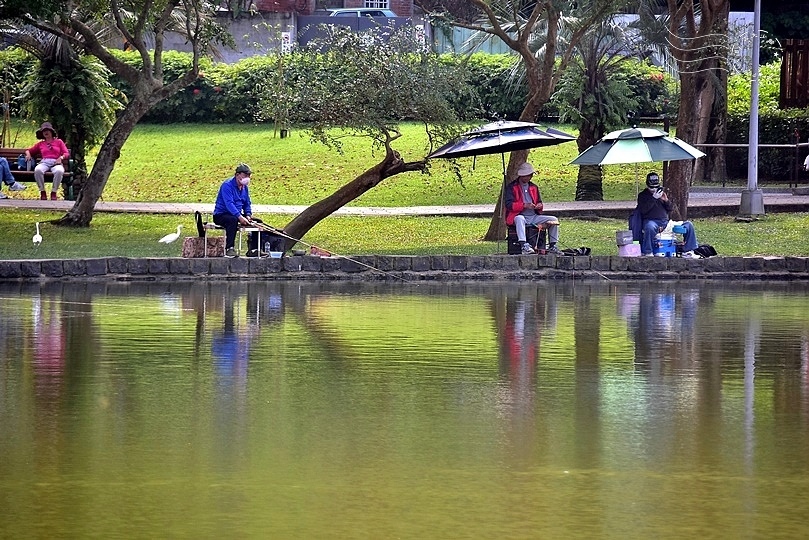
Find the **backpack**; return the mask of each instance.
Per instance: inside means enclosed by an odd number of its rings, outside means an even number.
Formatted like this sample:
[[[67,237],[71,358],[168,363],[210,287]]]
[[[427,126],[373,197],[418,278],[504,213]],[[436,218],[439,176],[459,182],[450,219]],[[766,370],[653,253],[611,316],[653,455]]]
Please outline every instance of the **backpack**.
[[[635,208],[629,217],[628,222],[628,227],[632,232],[633,237],[633,241],[638,241],[642,240],[643,222],[641,213],[638,208]]]
[[[713,246],[706,244],[700,244],[695,250],[694,248],[694,253],[700,256],[700,258],[708,258],[712,256],[716,256],[717,252]]]

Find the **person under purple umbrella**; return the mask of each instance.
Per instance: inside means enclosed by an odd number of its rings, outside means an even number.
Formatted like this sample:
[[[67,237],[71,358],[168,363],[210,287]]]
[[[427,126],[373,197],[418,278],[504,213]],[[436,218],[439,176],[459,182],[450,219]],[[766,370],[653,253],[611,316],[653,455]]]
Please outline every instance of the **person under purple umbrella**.
[[[515,227],[518,240],[523,254],[531,254],[536,252],[526,240],[526,225],[542,225],[548,232],[549,245],[546,252],[554,254],[561,254],[561,250],[557,247],[559,222],[557,217],[542,214],[543,204],[538,186],[530,181],[536,171],[529,162],[521,164],[517,171],[517,178],[506,187],[504,200],[506,212],[506,224]]]

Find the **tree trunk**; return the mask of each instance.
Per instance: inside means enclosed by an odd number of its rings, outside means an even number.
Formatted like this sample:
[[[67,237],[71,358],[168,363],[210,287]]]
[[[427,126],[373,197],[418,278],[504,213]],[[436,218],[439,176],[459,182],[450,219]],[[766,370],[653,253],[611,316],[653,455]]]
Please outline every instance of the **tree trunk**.
[[[579,166],[576,189],[575,201],[599,201],[603,200],[603,171],[601,166],[593,165]],[[603,129],[600,130],[602,133],[597,133],[598,129],[594,124],[588,121],[583,121],[577,142],[579,154],[597,142],[598,138],[603,135]]]
[[[92,170],[84,182],[73,206],[66,215],[55,221],[55,224],[79,227],[88,227],[92,220],[95,206],[102,194],[107,181],[120,155],[121,149],[142,116],[156,103],[164,96],[156,97],[153,93],[146,96],[136,94],[118,118],[101,146]]]
[[[727,142],[727,107],[728,73],[722,64],[718,62],[714,72],[716,79],[715,83],[713,107],[707,135],[705,142],[715,144],[723,144]],[[702,175],[696,177],[711,182],[724,184],[727,180],[726,157],[725,149],[720,147],[704,149],[707,155],[705,159],[697,162],[704,162]],[[727,35],[728,31],[729,5],[725,4],[717,15],[717,19],[713,32],[722,35]]]
[[[284,233],[295,239],[300,239],[322,220],[376,186],[385,179],[401,173],[413,171],[423,171],[426,166],[426,161],[410,162],[403,161],[398,153],[388,146],[384,160],[368,170],[329,196],[308,207],[289,222],[283,229]],[[297,240],[286,239],[284,250],[289,250],[296,244]]]
[[[690,144],[703,144],[707,137],[710,115],[714,108],[714,97],[718,87],[715,74],[717,70],[717,55],[704,52],[717,45],[713,41],[718,17],[727,12],[728,0],[705,0],[700,3],[700,16],[696,16],[693,0],[680,3],[668,0],[669,12],[669,34],[680,38],[671,43],[670,50],[678,65],[681,91],[676,133],[677,137]],[[673,206],[672,219],[687,220],[688,190],[695,173],[695,161],[671,161],[667,168],[665,180]]]
[[[87,130],[81,125],[74,123],[71,127],[70,134],[66,143],[70,152],[70,159],[74,162],[71,168],[72,176],[72,186],[74,197],[78,194],[81,189],[82,185],[86,183],[87,173],[86,157],[87,137]],[[64,188],[66,197],[67,199],[67,188]]]
[[[575,198],[576,201],[603,201],[603,172],[601,166],[595,165],[588,165],[579,167]]]

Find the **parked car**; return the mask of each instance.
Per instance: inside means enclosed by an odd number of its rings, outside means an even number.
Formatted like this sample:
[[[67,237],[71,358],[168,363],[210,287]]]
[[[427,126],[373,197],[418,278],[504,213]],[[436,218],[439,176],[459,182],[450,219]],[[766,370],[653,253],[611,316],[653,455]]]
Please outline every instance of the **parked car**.
[[[329,10],[329,16],[334,17],[396,17],[397,15],[392,11],[388,9],[358,8],[347,8],[343,9],[333,9]]]

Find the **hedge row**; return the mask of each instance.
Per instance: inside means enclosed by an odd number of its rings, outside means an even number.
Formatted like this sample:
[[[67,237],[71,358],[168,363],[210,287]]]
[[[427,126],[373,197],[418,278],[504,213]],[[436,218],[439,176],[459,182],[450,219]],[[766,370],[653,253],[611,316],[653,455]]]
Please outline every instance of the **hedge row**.
[[[154,123],[171,123],[259,122],[272,120],[261,116],[258,105],[260,96],[269,81],[277,80],[280,58],[275,55],[249,57],[233,64],[214,63],[207,59],[201,61],[201,76],[195,83],[157,105],[143,120]],[[517,57],[510,55],[495,55],[479,53],[471,56],[442,55],[441,62],[463,65],[467,68],[471,85],[478,90],[479,104],[475,104],[475,110],[458,110],[460,117],[480,117],[479,105],[486,116],[513,119],[519,117],[524,102],[525,86],[512,73]],[[676,103],[676,97],[670,96],[672,85],[658,68],[639,63],[627,63],[627,68],[642,104],[641,110],[634,112],[636,116],[659,116],[674,110],[666,104]],[[15,95],[26,75],[32,73],[35,60],[21,51],[9,49],[0,52],[0,83]],[[190,68],[191,54],[168,51],[163,56],[164,77],[168,80],[175,79]],[[283,71],[294,78],[296,72],[305,68],[300,57],[293,54],[283,56]],[[142,63],[136,52],[113,51],[121,60],[137,67]],[[111,83],[126,95],[130,90],[126,83],[114,76]],[[543,112],[550,117],[559,113],[550,103]],[[19,111],[19,105],[12,102],[12,113]],[[470,105],[458,104],[459,109]]]
[[[797,142],[806,143],[809,139],[809,109],[786,109],[782,110],[769,110],[759,115],[759,144],[774,144],[793,145]],[[761,181],[781,180],[792,177],[792,172],[795,166],[796,153],[794,148],[760,148],[758,155],[758,174]],[[747,144],[749,140],[749,131],[750,119],[749,114],[729,114],[727,144]],[[727,175],[731,178],[747,178],[748,152],[746,148],[726,150]],[[806,150],[800,150],[797,158],[800,166],[806,154]]]
[[[279,57],[271,55],[250,57],[233,64],[213,64],[207,61],[202,69],[202,74],[197,82],[154,108],[144,120],[152,122],[259,122],[272,120],[261,116],[258,105],[260,94],[268,81],[276,80],[279,67]],[[441,61],[450,64],[465,64],[472,87],[477,89],[480,105],[485,116],[509,119],[517,119],[522,111],[526,90],[523,82],[514,82],[512,71],[517,60],[514,56],[479,53],[471,56],[443,55]],[[672,113],[675,109],[668,104],[676,102],[676,96],[670,96],[671,82],[656,68],[639,62],[626,64],[642,106],[635,116],[658,116]],[[190,66],[190,56],[182,53],[168,53],[164,62],[167,78],[177,77]],[[305,70],[301,57],[294,55],[283,56],[283,69],[286,75],[295,78],[296,72]],[[459,104],[458,116],[462,118],[479,117],[479,110],[462,110],[469,104]],[[559,113],[550,103],[543,112],[550,117]],[[135,55],[127,55],[127,61],[138,64],[141,60]],[[127,88],[119,86],[125,93]]]

